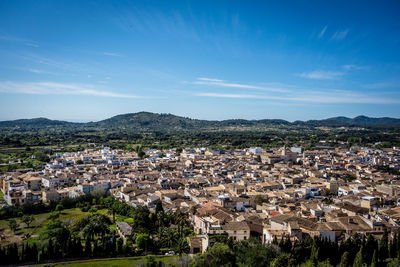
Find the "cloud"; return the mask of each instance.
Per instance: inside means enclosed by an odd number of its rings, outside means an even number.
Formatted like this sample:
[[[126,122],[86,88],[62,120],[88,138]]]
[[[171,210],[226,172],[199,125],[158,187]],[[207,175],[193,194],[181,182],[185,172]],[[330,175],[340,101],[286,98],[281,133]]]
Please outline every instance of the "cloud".
[[[368,66],[363,66],[351,64],[347,64],[349,65],[343,65],[342,68],[346,70],[368,70],[371,68]]]
[[[118,57],[122,57],[122,54],[111,52],[100,52],[99,54],[106,56]]]
[[[400,104],[400,101],[398,100],[387,98],[377,97],[373,95],[367,95],[353,92],[349,91],[335,90],[331,90],[329,91],[308,91],[296,94],[296,95],[291,94],[287,95],[279,96],[264,95],[250,94],[230,94],[210,92],[203,92],[193,94],[196,96],[205,97],[222,98],[245,99],[252,99],[282,101],[309,103],[341,104]]]
[[[269,87],[265,87],[246,84],[236,83],[227,82],[223,80],[219,79],[210,78],[206,78],[202,77],[204,78],[198,78],[192,83],[194,84],[201,85],[214,86],[231,88],[248,89],[258,90],[274,92],[287,92],[288,90],[284,88]]]
[[[341,40],[345,38],[346,38],[347,34],[348,36],[349,30],[350,29],[344,29],[346,30],[338,31],[337,31],[332,35],[331,40]]]
[[[35,54],[31,53],[25,55],[21,55],[21,58],[33,62],[37,64],[54,67],[57,68],[67,70],[72,70],[80,72],[87,71],[85,67],[84,69],[81,65],[75,64],[70,64],[55,60]]]
[[[106,97],[121,98],[140,98],[139,96],[127,94],[123,94],[105,90],[102,88],[104,90],[100,90],[95,86],[88,84],[59,83],[53,82],[16,82],[6,81],[4,82],[0,82],[0,92],[9,93],[25,94],[36,95],[85,95]]]
[[[25,69],[20,69],[22,70],[37,74],[47,74],[56,75],[56,73],[47,71],[46,70],[36,69],[29,68]]]
[[[324,80],[337,79],[345,74],[344,72],[332,71],[327,71],[318,70],[314,71],[297,74],[295,75],[297,76],[309,79],[315,79]]]
[[[373,89],[391,88],[400,88],[400,82],[392,81],[388,82],[382,82],[367,84],[363,86],[364,88]]]
[[[0,40],[14,42],[22,44],[28,46],[35,47],[39,47],[38,43],[34,41],[29,40],[5,34],[1,35],[0,36]]]
[[[223,80],[210,78],[197,78],[197,80],[205,81],[212,82],[223,82]]]
[[[263,98],[264,96],[257,95],[245,94],[232,94],[214,93],[196,93],[195,96],[211,97],[222,98],[258,98],[262,97]]]
[[[321,39],[324,35],[327,29],[327,26],[325,26],[318,35],[318,39]]]

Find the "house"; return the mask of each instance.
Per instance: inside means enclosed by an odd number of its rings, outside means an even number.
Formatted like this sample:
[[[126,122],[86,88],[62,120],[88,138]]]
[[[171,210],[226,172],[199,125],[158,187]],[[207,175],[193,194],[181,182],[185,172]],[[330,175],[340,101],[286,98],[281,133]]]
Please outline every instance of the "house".
[[[227,233],[230,238],[231,236],[234,241],[240,241],[249,239],[250,235],[250,228],[246,222],[238,222],[234,221],[236,222],[229,222],[222,225],[221,228],[220,233]]]
[[[123,239],[124,243],[125,244],[130,237],[132,233],[132,228],[128,223],[124,222],[116,222],[116,225],[117,231],[120,237]]]

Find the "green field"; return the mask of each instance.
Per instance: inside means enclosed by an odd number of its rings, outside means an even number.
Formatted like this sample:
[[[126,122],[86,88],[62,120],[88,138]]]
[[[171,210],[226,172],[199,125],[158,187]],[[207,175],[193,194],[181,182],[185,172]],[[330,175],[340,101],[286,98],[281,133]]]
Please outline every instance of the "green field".
[[[126,267],[136,266],[142,263],[146,262],[145,256],[139,256],[137,257],[132,257],[116,259],[111,259],[89,260],[69,262],[66,262],[54,264],[35,265],[38,266],[50,266],[54,267],[58,266],[69,267],[92,266],[109,267],[113,266]],[[165,264],[173,264],[178,256],[154,256],[155,261],[161,261]]]

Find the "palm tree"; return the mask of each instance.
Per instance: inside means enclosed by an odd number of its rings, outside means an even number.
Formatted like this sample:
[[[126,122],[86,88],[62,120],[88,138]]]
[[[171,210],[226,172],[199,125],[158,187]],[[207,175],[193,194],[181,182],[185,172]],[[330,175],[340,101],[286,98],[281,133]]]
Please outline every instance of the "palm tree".
[[[179,255],[180,257],[183,254],[188,253],[190,249],[189,245],[186,239],[184,238],[182,238],[178,240],[176,246],[175,245],[175,250]]]
[[[116,213],[118,209],[118,205],[117,203],[113,203],[112,206],[111,204],[109,208],[108,206],[108,214],[112,214],[113,218],[113,223],[115,223],[115,219]]]

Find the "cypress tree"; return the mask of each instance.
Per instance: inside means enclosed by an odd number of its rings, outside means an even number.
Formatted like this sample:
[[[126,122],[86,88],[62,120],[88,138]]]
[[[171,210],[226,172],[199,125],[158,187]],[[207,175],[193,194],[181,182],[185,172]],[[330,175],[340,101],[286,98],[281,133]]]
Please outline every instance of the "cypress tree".
[[[83,248],[81,242],[81,240],[80,239],[76,239],[75,241],[74,250],[74,254],[75,258],[77,256],[82,256],[83,254]]]
[[[123,253],[123,240],[120,238],[118,238],[117,241],[117,253],[118,255],[122,255]]]
[[[13,256],[13,262],[17,263],[18,262],[19,262],[18,247],[18,246],[15,242],[12,247],[13,253],[12,252]]]
[[[377,250],[375,249],[373,253],[373,254],[370,266],[373,267],[377,267],[378,265],[377,254]]]
[[[20,261],[23,262],[27,261],[27,254],[29,254],[29,250],[26,248],[28,248],[28,244],[22,244]]]
[[[397,232],[397,246],[396,244],[397,257],[400,258],[400,228]]]
[[[348,267],[349,265],[349,254],[346,250],[346,252],[344,252],[341,258],[340,267]]]
[[[112,241],[112,252],[115,257],[117,250],[116,242],[116,238],[117,237],[113,236]]]
[[[398,240],[398,236],[397,232],[396,232],[393,239],[390,243],[389,250],[389,254],[391,258],[397,258],[398,254],[398,249],[397,245],[398,243],[397,238]]]
[[[100,254],[100,247],[98,246],[98,242],[96,239],[94,242],[93,251],[93,255],[94,257],[98,257]]]
[[[48,255],[44,246],[43,246],[41,250],[40,257],[40,259],[38,256],[38,261],[43,261],[47,259],[48,259]]]
[[[85,256],[90,257],[92,254],[92,247],[91,242],[89,238],[87,238],[85,242],[85,248],[84,250]]]
[[[74,252],[75,248],[73,247],[75,247],[74,240],[73,241],[71,237],[69,237],[66,245],[66,250],[64,251],[65,257],[69,257],[74,256],[75,253]]]
[[[5,255],[2,247],[0,245],[0,259],[5,259],[6,255]]]
[[[384,261],[388,258],[388,234],[386,230],[386,228],[384,232],[384,233],[381,240],[380,240],[378,248],[378,255],[379,261],[383,262]]]
[[[363,263],[363,247],[362,245],[359,251],[356,255],[353,265],[353,267],[362,267]]]
[[[319,254],[320,248],[317,248],[317,247],[313,245],[311,252],[310,260],[313,262],[314,266],[318,266],[319,258]]]
[[[54,248],[52,239],[50,239],[48,243],[47,250],[47,259],[54,259]]]
[[[31,262],[37,261],[38,257],[38,248],[36,244],[37,243],[33,243],[31,250],[31,257],[30,261],[33,261]]]
[[[377,248],[376,244],[376,240],[374,238],[370,233],[367,238],[367,240],[364,248],[365,254],[365,263],[369,264],[367,265],[371,264],[372,256],[374,252]]]

